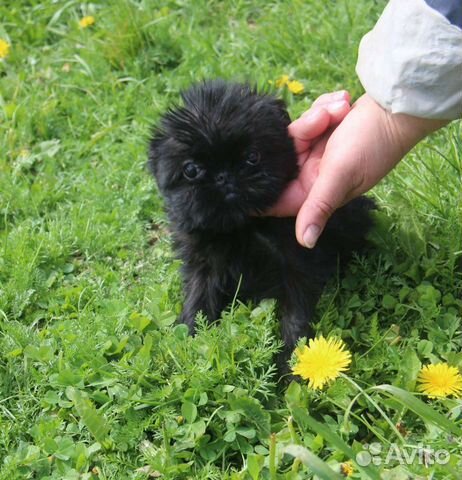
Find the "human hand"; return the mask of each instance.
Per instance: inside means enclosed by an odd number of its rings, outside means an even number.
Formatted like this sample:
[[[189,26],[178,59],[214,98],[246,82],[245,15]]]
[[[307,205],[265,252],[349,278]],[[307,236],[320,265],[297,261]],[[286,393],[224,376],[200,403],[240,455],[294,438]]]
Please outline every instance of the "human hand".
[[[427,135],[448,123],[444,120],[425,119],[403,114],[392,114],[376,103],[372,98],[365,94],[357,101],[343,120],[334,130],[327,130],[304,148],[299,139],[301,134],[297,128],[296,122],[301,122],[302,117],[291,124],[288,131],[294,138],[300,162],[301,169],[298,179],[291,184],[270,213],[275,216],[286,216],[297,215],[296,234],[299,243],[309,248],[313,248],[332,213],[339,207],[373,187],[399,162],[408,151]]]
[[[314,101],[310,109],[303,113],[301,117],[291,123],[288,128],[289,134],[293,139],[300,169],[299,177],[293,181],[281,196],[276,205],[266,211],[264,215],[282,217],[296,215],[308,194],[309,188],[314,180],[315,167],[319,162],[314,160],[313,153],[317,154],[319,150],[314,148],[317,142],[321,141],[325,143],[324,136],[334,126],[340,123],[350,111],[350,94],[344,90],[323,94]]]

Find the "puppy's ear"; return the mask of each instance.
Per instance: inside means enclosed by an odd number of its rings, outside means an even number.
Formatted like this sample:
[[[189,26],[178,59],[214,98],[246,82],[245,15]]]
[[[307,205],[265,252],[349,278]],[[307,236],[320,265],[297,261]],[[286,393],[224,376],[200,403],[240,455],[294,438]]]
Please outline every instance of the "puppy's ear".
[[[289,115],[287,109],[286,105],[284,101],[279,99],[274,99],[273,101],[273,105],[278,114],[278,115],[283,123],[287,126],[291,123],[291,120]]]
[[[154,176],[161,191],[165,193],[165,190],[171,181],[175,171],[174,167],[175,163],[172,158],[172,152],[176,152],[178,145],[174,138],[173,138],[160,128],[154,132],[149,144],[148,159],[148,168]]]
[[[157,178],[158,176],[159,165],[166,140],[166,137],[160,132],[158,131],[153,133],[149,143],[148,154],[148,161],[147,165],[150,172]]]
[[[264,94],[260,96],[262,103],[259,104],[263,106],[263,109],[270,118],[277,119],[278,122],[286,127],[292,122],[288,113],[286,103],[281,99],[277,98],[271,94]]]

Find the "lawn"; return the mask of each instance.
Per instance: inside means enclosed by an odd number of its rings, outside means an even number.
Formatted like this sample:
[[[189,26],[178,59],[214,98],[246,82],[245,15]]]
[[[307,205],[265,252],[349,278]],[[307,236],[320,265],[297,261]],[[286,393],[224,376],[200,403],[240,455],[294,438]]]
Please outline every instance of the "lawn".
[[[10,45],[0,63],[0,479],[305,479],[359,478],[364,479],[457,479],[462,467],[462,401],[455,398],[430,399],[416,390],[416,379],[423,365],[442,362],[461,369],[462,147],[460,122],[455,122],[416,147],[392,174],[370,193],[379,205],[369,254],[355,258],[345,273],[327,287],[317,309],[316,332],[342,338],[354,358],[348,373],[317,392],[302,383],[279,384],[273,361],[280,344],[273,302],[229,306],[219,326],[208,326],[202,319],[197,337],[187,337],[185,327],[174,323],[182,304],[179,265],[172,253],[167,223],[156,188],[145,167],[149,130],[182,89],[198,79],[218,77],[249,81],[284,98],[294,119],[322,92],[347,88],[355,99],[363,92],[354,71],[358,42],[379,16],[386,1],[350,0],[327,2],[314,1],[120,0],[85,2],[53,0],[4,0],[0,6],[0,37]],[[296,95],[275,85],[281,74],[303,83],[304,91]]]

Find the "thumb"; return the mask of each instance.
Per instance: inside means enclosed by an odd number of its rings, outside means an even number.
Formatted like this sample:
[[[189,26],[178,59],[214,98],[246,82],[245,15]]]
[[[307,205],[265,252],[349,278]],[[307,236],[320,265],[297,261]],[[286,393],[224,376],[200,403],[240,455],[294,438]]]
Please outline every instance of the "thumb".
[[[329,218],[334,212],[338,208],[343,205],[349,193],[348,188],[348,182],[345,182],[345,176],[339,170],[334,174],[330,171],[327,173],[320,173],[312,187],[308,196],[302,206],[297,216],[296,223],[296,236],[299,243],[308,248],[313,248],[322,232]]]

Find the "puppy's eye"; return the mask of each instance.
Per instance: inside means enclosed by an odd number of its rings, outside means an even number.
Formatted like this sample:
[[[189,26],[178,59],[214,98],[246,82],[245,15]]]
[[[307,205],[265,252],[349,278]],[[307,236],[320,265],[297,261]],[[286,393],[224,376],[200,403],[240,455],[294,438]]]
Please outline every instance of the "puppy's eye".
[[[183,166],[183,173],[186,178],[190,180],[196,179],[200,172],[199,168],[195,163],[191,162],[186,162]]]
[[[247,155],[246,162],[246,163],[252,166],[258,165],[260,161],[260,153],[256,151],[252,151]]]

